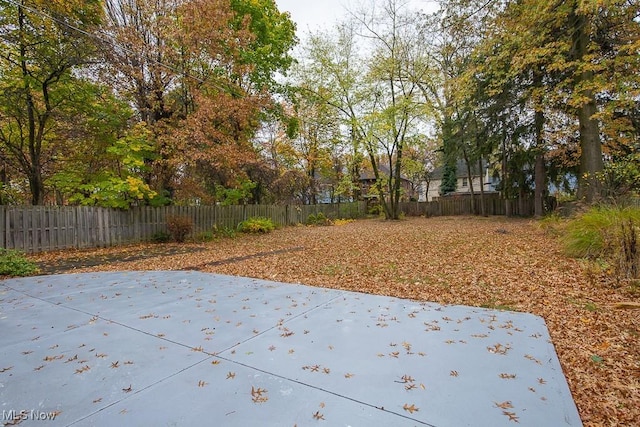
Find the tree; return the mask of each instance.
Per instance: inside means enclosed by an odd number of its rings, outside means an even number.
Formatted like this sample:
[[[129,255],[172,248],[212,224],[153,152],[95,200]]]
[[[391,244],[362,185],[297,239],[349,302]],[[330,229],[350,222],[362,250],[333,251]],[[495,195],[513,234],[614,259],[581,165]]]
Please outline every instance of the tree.
[[[79,80],[72,72],[90,59],[94,52],[92,41],[86,34],[75,29],[79,27],[90,30],[96,27],[101,17],[101,4],[98,0],[80,1],[4,1],[5,5],[0,11],[1,52],[0,67],[0,90],[2,94],[0,106],[0,141],[4,163],[28,180],[32,204],[39,205],[45,202],[45,181],[55,161],[55,154],[64,144],[64,138],[60,131],[61,122],[73,116],[74,95]]]
[[[94,102],[88,102],[89,108],[95,110],[96,114],[91,114],[84,123],[75,123],[79,127],[88,128],[80,138],[86,141],[83,137],[89,137],[94,143],[77,145],[78,151],[65,156],[64,167],[50,179],[60,200],[59,204],[66,203],[127,209],[133,205],[144,203],[156,195],[142,179],[147,166],[147,161],[154,156],[150,132],[142,122],[130,129],[125,131],[122,123],[116,123],[125,117],[117,113],[131,113],[122,104],[114,101],[110,104],[100,105]],[[121,106],[122,112],[110,110],[114,106]],[[115,122],[104,126],[102,122],[110,119]],[[123,136],[118,135],[117,131],[124,132]]]
[[[340,149],[343,138],[340,127],[340,118],[336,109],[321,101],[315,93],[307,87],[300,87],[295,93],[291,120],[295,122],[295,127],[280,141],[289,146],[285,149],[289,154],[291,167],[301,168],[307,176],[307,181],[310,185],[308,192],[309,198],[308,202],[315,205],[318,201],[318,196],[320,192],[320,185],[322,181],[329,182],[334,187],[338,185],[339,176],[342,172],[342,163]]]
[[[506,3],[504,10],[493,20],[490,28],[496,29],[493,35],[488,34],[487,41],[503,53],[499,56],[505,59],[502,75],[496,87],[509,81],[519,83],[516,87],[524,101],[534,113],[530,120],[534,136],[538,177],[537,199],[541,198],[539,192],[544,185],[542,178],[543,170],[542,158],[547,148],[560,138],[550,133],[553,127],[544,125],[549,120],[558,121],[557,116],[565,115],[572,116],[576,123],[580,157],[578,180],[578,196],[589,202],[597,200],[602,194],[601,172],[604,166],[603,156],[616,141],[629,136],[629,106],[637,102],[638,73],[629,71],[638,69],[637,47],[640,24],[638,20],[638,3],[620,1],[604,2],[562,1],[549,3],[531,0]],[[625,118],[617,124],[614,116]],[[617,135],[608,141],[607,135]]]
[[[403,176],[410,181],[412,187],[411,198],[417,201],[422,190],[428,197],[429,188],[432,178],[432,172],[434,171],[437,160],[437,142],[435,138],[429,138],[426,137],[411,141],[406,150],[404,155],[402,168]]]
[[[273,104],[271,95],[277,88],[274,74],[285,71],[292,61],[288,51],[295,43],[295,27],[287,15],[279,12],[272,0],[253,1],[241,0],[159,0],[107,0],[109,44],[116,43],[107,52],[107,73],[120,94],[133,102],[141,121],[146,122],[152,131],[157,155],[150,166],[146,181],[169,203],[181,198],[186,200],[201,199],[214,200],[218,186],[243,186],[247,176],[243,169],[258,160],[249,142],[259,127],[262,116]]]
[[[240,60],[245,65],[249,65],[252,69],[249,74],[249,80],[256,91],[266,90],[278,92],[281,88],[275,79],[277,73],[286,73],[292,64],[293,60],[290,53],[298,41],[295,35],[296,27],[288,12],[280,12],[274,0],[259,0],[255,1],[239,0],[231,0],[231,8],[235,13],[232,23],[237,32],[246,27],[253,35],[251,43],[241,49]]]
[[[363,147],[375,177],[375,189],[388,219],[398,219],[400,214],[399,203],[402,195],[401,174],[404,151],[408,142],[420,132],[420,124],[426,117],[427,109],[417,83],[430,71],[428,63],[422,55],[423,51],[417,46],[418,22],[415,15],[408,13],[405,3],[393,0],[375,4],[381,6],[380,10],[373,7],[354,13],[354,21],[338,26],[335,38],[321,34],[310,37],[307,69],[312,81],[310,87],[320,99],[338,110],[354,147]],[[370,51],[367,58],[359,57],[356,45],[359,41]],[[383,163],[388,174],[381,173]]]

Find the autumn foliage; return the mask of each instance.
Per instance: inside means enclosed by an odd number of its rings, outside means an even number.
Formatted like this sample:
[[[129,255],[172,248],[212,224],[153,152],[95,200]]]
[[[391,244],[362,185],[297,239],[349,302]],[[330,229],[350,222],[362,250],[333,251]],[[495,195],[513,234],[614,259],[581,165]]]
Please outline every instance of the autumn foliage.
[[[186,1],[110,0],[105,2],[93,1],[46,2],[36,1],[12,2],[0,11],[0,30],[7,35],[0,43],[0,91],[6,95],[0,103],[0,156],[6,166],[1,173],[0,203],[20,203],[30,198],[32,204],[81,204],[126,208],[134,204],[162,205],[177,202],[215,202],[216,185],[233,188],[248,178],[246,170],[260,162],[251,142],[266,112],[275,105],[274,96],[282,90],[275,82],[275,74],[286,71],[292,60],[288,53],[295,42],[295,26],[287,14],[279,12],[273,0],[190,0]],[[126,152],[116,145],[135,131],[137,148]],[[142,162],[134,165],[125,163],[133,158]]]

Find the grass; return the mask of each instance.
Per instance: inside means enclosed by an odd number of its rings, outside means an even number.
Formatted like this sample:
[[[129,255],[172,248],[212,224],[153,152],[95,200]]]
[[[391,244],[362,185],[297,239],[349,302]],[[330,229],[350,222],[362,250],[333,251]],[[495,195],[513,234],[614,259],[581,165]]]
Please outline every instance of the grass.
[[[605,258],[620,245],[620,227],[626,223],[640,224],[640,208],[621,208],[609,206],[593,207],[569,222],[563,239],[565,250],[569,256],[580,257],[592,259]]]
[[[640,208],[629,207],[623,208],[615,206],[600,206],[593,207],[568,222],[561,235],[565,251],[567,255],[588,260],[594,263],[589,267],[591,276],[598,277],[598,270],[611,275],[616,279],[618,286],[628,281],[640,278]],[[593,277],[589,279],[593,283]]]

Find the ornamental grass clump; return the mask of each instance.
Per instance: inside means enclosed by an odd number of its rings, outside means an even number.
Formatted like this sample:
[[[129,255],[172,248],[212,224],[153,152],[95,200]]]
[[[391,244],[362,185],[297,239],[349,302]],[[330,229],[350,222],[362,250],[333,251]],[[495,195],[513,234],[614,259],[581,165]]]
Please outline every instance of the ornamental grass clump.
[[[570,256],[605,262],[609,264],[618,279],[635,279],[640,278],[640,249],[638,245],[640,238],[640,209],[633,207],[597,206],[579,215],[567,225],[563,239],[565,251]]]

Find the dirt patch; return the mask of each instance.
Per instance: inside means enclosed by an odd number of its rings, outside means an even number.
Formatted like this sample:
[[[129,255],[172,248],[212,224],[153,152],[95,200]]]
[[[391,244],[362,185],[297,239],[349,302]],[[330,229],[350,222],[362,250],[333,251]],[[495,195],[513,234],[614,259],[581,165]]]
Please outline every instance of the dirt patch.
[[[114,248],[103,250],[67,251],[47,254],[38,256],[41,260],[37,262],[39,270],[39,274],[45,275],[70,273],[89,268],[100,267],[104,267],[113,263],[143,261],[152,258],[157,260],[159,258],[184,254],[194,254],[207,250],[203,247],[182,247],[157,245],[140,247],[141,250],[132,250],[131,247]],[[70,255],[74,253],[77,255]]]
[[[538,227],[534,221],[497,218],[456,218],[415,218],[394,222],[375,220],[360,221],[337,227],[288,227],[267,235],[244,235],[205,244],[165,245],[140,245],[91,251],[67,251],[30,257],[41,265],[73,267],[72,271],[199,269],[203,271],[251,277],[437,302],[530,312],[545,319],[584,424],[588,426],[635,425],[640,417],[640,327],[637,310],[615,308],[625,303],[638,301],[638,291],[628,287],[615,288],[604,278],[595,276],[579,262],[563,255],[557,241]]]

